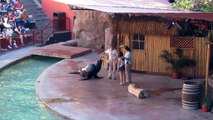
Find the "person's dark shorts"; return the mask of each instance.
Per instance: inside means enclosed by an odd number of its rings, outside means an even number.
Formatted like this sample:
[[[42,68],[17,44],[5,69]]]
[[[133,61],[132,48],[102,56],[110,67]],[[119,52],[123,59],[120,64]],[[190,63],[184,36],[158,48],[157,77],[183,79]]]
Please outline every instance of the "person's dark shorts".
[[[120,69],[117,71],[125,71],[125,66],[123,66],[118,68]]]

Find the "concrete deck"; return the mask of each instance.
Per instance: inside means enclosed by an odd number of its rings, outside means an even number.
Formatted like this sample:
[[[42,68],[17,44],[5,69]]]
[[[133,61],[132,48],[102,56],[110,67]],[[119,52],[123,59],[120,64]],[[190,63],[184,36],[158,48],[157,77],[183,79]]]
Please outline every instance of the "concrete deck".
[[[143,88],[147,90],[151,94],[149,98],[143,99],[138,99],[127,91],[127,86],[118,86],[118,80],[106,80],[107,73],[106,69],[102,69],[98,75],[104,77],[103,79],[82,81],[79,81],[80,77],[77,75],[68,74],[69,72],[77,70],[78,68],[86,65],[89,63],[93,63],[97,60],[98,54],[96,53],[91,53],[89,54],[78,58],[72,59],[65,59],[51,66],[42,73],[39,77],[36,82],[36,91],[40,99],[52,110],[58,113],[71,119],[78,120],[212,120],[213,115],[211,112],[205,113],[199,109],[194,111],[190,111],[182,109],[181,102],[181,93],[182,83],[186,81],[182,80],[174,80],[169,77],[165,76],[148,75],[139,73],[132,73],[133,82],[139,85]],[[35,47],[30,47],[19,50],[9,52],[0,55],[0,69],[5,66],[17,60],[30,55],[30,51]],[[198,81],[199,83],[200,79],[196,79],[192,81]]]
[[[99,74],[99,76],[103,76],[103,79],[94,80],[80,81],[80,76],[71,74],[68,73],[86,65],[89,63],[95,63],[98,56],[96,53],[92,53],[85,56],[73,59],[66,59],[61,61],[50,67],[44,72],[40,76],[37,80],[36,85],[36,91],[39,97],[49,108],[58,113],[71,119],[78,120],[193,120],[209,120],[213,118],[213,114],[209,112],[204,114],[200,109],[194,111],[190,111],[182,109],[181,100],[181,90],[184,80],[174,80],[169,77],[165,76],[161,76],[147,75],[139,73],[133,73],[132,75],[133,81],[141,87],[149,91],[151,95],[148,99],[138,99],[127,91],[127,86],[118,86],[119,80],[106,80],[107,73],[106,69],[102,69]],[[195,81],[199,82],[201,80],[197,79]]]
[[[87,54],[91,52],[91,49],[87,48],[75,47],[68,46],[61,44],[52,44],[50,45],[49,45],[35,49],[30,52],[34,55],[48,56],[51,57],[68,58],[74,58]]]
[[[0,70],[10,64],[14,62],[23,58],[31,55],[31,52],[30,51],[34,49],[36,49],[36,47],[32,46],[28,47],[27,47],[11,51],[10,51],[3,53],[0,54]]]

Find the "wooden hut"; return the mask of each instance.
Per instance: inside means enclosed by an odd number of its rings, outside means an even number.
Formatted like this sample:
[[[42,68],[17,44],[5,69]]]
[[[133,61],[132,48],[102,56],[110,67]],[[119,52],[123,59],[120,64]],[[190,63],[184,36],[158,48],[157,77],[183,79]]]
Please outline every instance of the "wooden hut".
[[[205,43],[207,42],[206,36],[209,31],[204,29],[199,26],[196,26],[196,22],[199,22],[204,25],[207,24],[203,21],[184,19],[180,19],[168,18],[157,16],[150,16],[131,14],[133,15],[125,14],[115,14],[110,18],[111,24],[112,29],[113,27],[113,32],[117,42],[117,46],[122,45],[126,45],[131,48],[133,57],[133,61],[132,70],[158,74],[170,74],[172,69],[166,69],[168,64],[159,57],[164,49],[169,50],[167,51],[173,52],[175,49],[180,48],[184,50],[184,55],[190,57],[196,61],[196,66],[193,68],[188,68],[183,70],[184,74],[188,76],[196,77],[205,76],[206,51],[206,47]],[[208,25],[204,26],[208,28]]]
[[[94,10],[108,13],[111,17],[111,26],[114,30],[113,37],[118,46],[122,44],[128,45],[132,49],[133,57],[133,61],[132,70],[139,71],[143,71],[151,73],[163,74],[167,74],[171,73],[171,70],[165,69],[168,64],[158,57],[163,52],[161,51],[165,49],[171,52],[176,48],[180,48],[184,50],[184,54],[192,58],[196,61],[196,67],[192,69],[185,69],[184,73],[193,77],[204,76],[206,71],[205,67],[206,59],[207,52],[205,43],[207,42],[206,35],[199,35],[203,28],[199,25],[205,24],[205,21],[213,21],[213,13],[207,13],[192,11],[178,11],[173,9],[172,5],[169,1],[165,0],[130,0],[117,0],[119,1],[111,0],[104,1],[96,0],[90,0],[90,3],[86,0],[75,1],[65,0],[53,0],[60,2],[70,5],[71,9],[76,10]],[[193,20],[198,21],[197,26],[200,26],[196,29],[188,29],[192,24],[196,26]]]

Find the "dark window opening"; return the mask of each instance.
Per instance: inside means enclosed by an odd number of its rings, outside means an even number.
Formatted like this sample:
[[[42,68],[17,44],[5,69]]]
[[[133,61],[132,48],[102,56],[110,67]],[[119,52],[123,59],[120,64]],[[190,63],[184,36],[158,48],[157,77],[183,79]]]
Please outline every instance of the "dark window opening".
[[[143,35],[137,34],[133,34],[132,37],[132,49],[144,50],[144,45],[145,47],[144,43],[145,45],[144,39],[145,41],[145,36]]]

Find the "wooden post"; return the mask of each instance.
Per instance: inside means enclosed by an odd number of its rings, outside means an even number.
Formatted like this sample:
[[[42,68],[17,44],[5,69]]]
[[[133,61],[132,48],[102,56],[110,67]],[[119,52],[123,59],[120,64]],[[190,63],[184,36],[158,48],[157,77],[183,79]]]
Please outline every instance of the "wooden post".
[[[208,81],[209,69],[210,55],[210,45],[212,45],[208,43],[207,46],[207,53],[206,66],[206,75],[205,82],[206,80],[205,87],[205,97],[207,97],[208,93]]]

